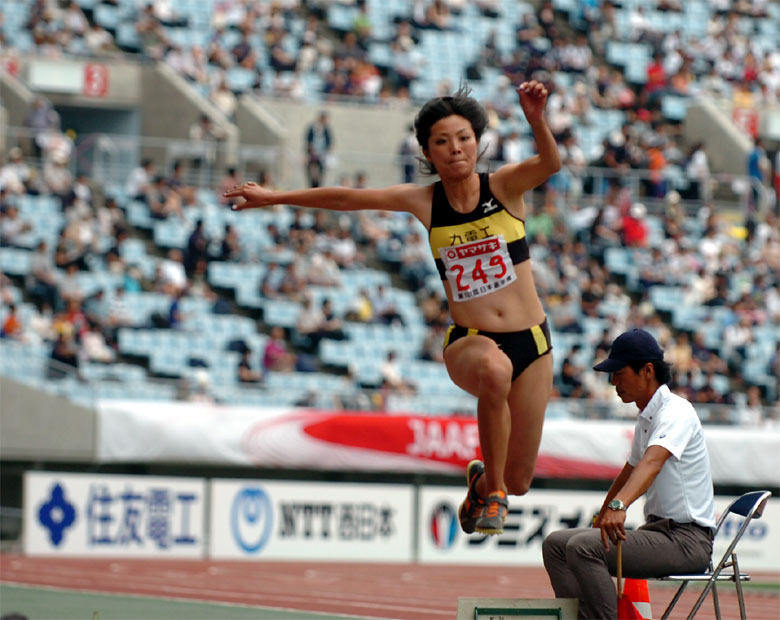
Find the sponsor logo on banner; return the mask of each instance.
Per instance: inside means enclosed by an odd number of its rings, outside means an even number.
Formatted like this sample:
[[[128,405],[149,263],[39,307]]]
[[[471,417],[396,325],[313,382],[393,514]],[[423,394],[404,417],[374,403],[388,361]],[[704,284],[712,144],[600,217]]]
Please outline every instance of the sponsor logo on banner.
[[[392,536],[395,530],[395,522],[398,516],[393,508],[387,504],[378,505],[370,503],[281,503],[280,508],[281,515],[280,519],[279,536],[283,538],[306,538],[373,541],[377,539],[386,539]]]
[[[245,430],[240,443],[242,451],[248,460],[257,464],[268,464],[268,453],[289,455],[286,460],[273,461],[274,465],[294,466],[310,466],[311,453],[319,455],[318,464],[335,458],[340,464],[361,469],[376,468],[380,465],[398,470],[461,472],[473,458],[481,458],[478,427],[474,417],[381,416],[377,415],[304,411],[275,417],[255,424]],[[574,477],[613,479],[622,466],[602,463],[590,458],[554,455],[541,452],[538,457],[536,471],[538,476],[558,478]],[[279,449],[279,440],[283,437],[290,441],[300,442],[306,449]],[[617,434],[617,440],[628,451],[631,439],[630,435]],[[584,444],[578,434],[578,445]]]
[[[157,555],[194,557],[203,555],[204,482],[195,479],[30,472],[25,474],[24,518],[25,522],[25,552],[31,554],[56,553],[66,555]]]
[[[411,560],[413,511],[412,488],[390,485],[292,483],[269,482],[247,485],[245,481],[214,480],[211,484],[211,556],[217,558],[247,558],[251,557],[341,560],[352,559],[406,561]]]
[[[65,532],[75,521],[76,510],[75,506],[66,499],[64,490],[60,483],[55,483],[52,487],[50,497],[40,507],[38,511],[38,518],[41,525],[49,531],[49,540],[53,546],[58,547],[62,542]]]
[[[528,496],[518,497],[512,496],[502,536],[468,535],[461,530],[457,517],[457,509],[467,490],[464,485],[463,489],[435,487],[422,487],[420,493],[420,530],[423,534],[419,544],[421,562],[436,563],[468,563],[541,565],[541,548],[544,538],[554,530],[578,527],[589,527],[594,512],[598,511],[603,500],[603,493],[533,491]],[[637,506],[635,515],[631,515],[627,523],[628,527],[635,527],[634,517],[641,518],[641,508]]]
[[[392,417],[345,413],[340,414],[308,412],[304,414],[290,415],[259,423],[247,430],[241,442],[242,449],[253,462],[263,462],[255,455],[267,453],[268,447],[267,442],[276,436],[287,435],[292,431],[298,432],[304,437],[345,452],[353,448],[358,448],[365,463],[365,449],[380,454],[387,454],[459,467],[480,456],[478,430],[474,418],[427,418],[415,416],[396,416]]]
[[[533,490],[523,497],[511,496],[504,532],[501,536],[467,535],[460,528],[457,518],[457,508],[465,496],[466,488],[464,484],[463,488],[435,487],[421,487],[419,506],[419,530],[421,534],[419,545],[419,560],[423,563],[472,563],[524,565],[542,565],[542,542],[551,532],[563,529],[591,526],[592,516],[600,509],[605,493],[597,492]],[[780,570],[780,559],[774,550],[780,547],[780,499],[770,498],[762,519],[753,521],[740,542],[739,552],[740,566],[747,570]],[[742,519],[730,515],[714,543],[713,557],[719,558],[725,551]],[[626,525],[627,529],[634,529],[644,523],[643,497],[628,509]],[[734,497],[718,496],[714,500],[717,518]],[[454,515],[454,527],[447,530],[450,515]]]
[[[430,519],[430,535],[434,545],[439,548],[444,549],[448,549],[452,547],[458,532],[459,526],[459,522],[456,510],[448,503],[441,503],[434,509]]]
[[[247,487],[237,493],[231,507],[231,531],[238,546],[248,553],[253,553],[262,549],[270,537],[273,525],[273,511],[269,496],[262,489]]]

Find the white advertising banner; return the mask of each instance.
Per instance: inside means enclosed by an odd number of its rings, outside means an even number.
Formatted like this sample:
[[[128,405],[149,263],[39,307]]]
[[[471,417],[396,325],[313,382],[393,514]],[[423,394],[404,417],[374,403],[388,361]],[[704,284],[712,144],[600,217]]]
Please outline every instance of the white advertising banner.
[[[302,409],[235,407],[197,403],[106,401],[98,404],[97,459],[101,462],[177,462],[334,470],[462,473],[469,461],[480,456],[476,418],[343,412]],[[548,420],[545,425],[536,468],[536,478],[612,480],[621,471],[630,449],[634,426],[631,422]],[[755,488],[778,485],[780,468],[780,431],[705,426],[714,483],[743,485]]]
[[[204,521],[206,501],[204,480],[191,478],[38,472],[25,472],[24,480],[23,519],[23,546],[25,554],[36,555],[86,556],[92,555],[124,557],[128,556],[198,558],[205,554]]]
[[[523,497],[511,496],[504,534],[500,536],[468,535],[461,530],[457,514],[458,508],[465,496],[465,483],[463,488],[423,486],[420,491],[419,510],[420,523],[419,560],[424,563],[505,564],[514,565],[542,565],[541,547],[544,538],[553,531],[565,528],[590,526],[593,515],[599,511],[604,498],[604,493],[533,490]],[[634,506],[628,513],[628,524],[635,527],[641,524],[642,515],[641,506]]]
[[[600,509],[605,493],[533,490],[523,497],[511,496],[504,534],[500,536],[466,535],[460,528],[457,515],[458,506],[465,496],[465,484],[463,488],[425,486],[421,488],[419,506],[419,561],[423,563],[530,565],[542,566],[542,542],[547,535],[558,529],[590,526],[592,516]],[[746,570],[780,571],[780,557],[775,551],[780,548],[780,499],[770,499],[763,518],[752,523],[737,549],[740,565]],[[723,527],[723,533],[716,538],[713,557],[721,557],[742,520],[731,516]],[[627,516],[627,526],[634,529],[644,522],[642,498],[630,507]],[[718,517],[733,498],[716,496],[715,508]]]
[[[210,520],[210,557],[214,559],[256,559],[412,562],[414,529],[414,493],[411,486],[350,483],[275,482],[262,480],[243,479],[239,480],[212,480],[210,490],[211,503]]]

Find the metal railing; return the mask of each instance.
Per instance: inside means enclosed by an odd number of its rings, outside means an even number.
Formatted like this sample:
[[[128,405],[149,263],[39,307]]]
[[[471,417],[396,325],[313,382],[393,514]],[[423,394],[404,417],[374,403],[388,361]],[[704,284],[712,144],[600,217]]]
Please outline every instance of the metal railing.
[[[53,360],[42,354],[30,351],[24,344],[5,341],[2,348],[6,349],[0,369],[0,374],[48,393],[60,396],[86,406],[94,406],[98,400],[120,399],[125,400],[144,400],[138,396],[145,387],[134,383],[123,383],[117,379],[109,379],[115,386],[114,394],[106,396],[98,381],[88,378],[76,367]],[[273,392],[276,388],[261,385],[243,388],[239,383],[210,382],[204,385],[198,382],[197,373],[175,379],[151,377],[145,379],[146,385],[158,387],[156,400],[200,401],[205,400],[226,405],[236,404],[247,405],[240,399],[231,403],[230,395],[242,389],[255,394],[254,405],[263,406],[264,396],[268,407],[278,403]],[[308,405],[327,410],[353,410],[349,407],[338,406],[339,402],[360,402],[362,410],[402,412],[404,403],[411,405],[409,413],[426,413],[431,415],[476,414],[472,399],[464,397],[462,406],[450,411],[422,411],[415,407],[415,395],[401,396],[396,399],[379,389],[353,390],[348,400],[338,389],[319,389]],[[600,420],[635,420],[636,407],[614,401],[556,398],[548,404],[547,417],[553,419]],[[706,424],[738,425],[742,406],[702,403],[693,403],[702,422]],[[778,413],[776,405],[762,407],[763,420],[776,419]],[[33,368],[41,369],[37,376]]]
[[[131,171],[138,166],[142,158],[149,157],[157,164],[160,174],[167,174],[175,161],[183,161],[185,181],[198,188],[214,189],[226,172],[221,162],[226,160],[228,145],[217,141],[195,142],[190,140],[102,133],[76,135],[70,165],[73,172],[83,172],[110,189],[122,188]],[[579,169],[564,167],[550,183],[559,191],[559,205],[565,210],[573,202],[597,202],[602,199],[609,185],[616,182],[629,190],[634,200],[642,200],[651,212],[660,211],[666,198],[648,195],[646,183],[658,177],[658,172],[642,169],[615,170],[611,168],[590,166]],[[703,186],[701,197],[695,200],[683,200],[682,206],[692,212],[711,196],[710,204],[717,210],[727,210],[747,213],[752,195],[758,196],[757,212],[764,213],[775,201],[773,189],[745,175],[714,172]],[[297,143],[283,146],[239,145],[236,169],[244,178],[256,179],[258,170],[268,170],[276,180],[281,177],[279,167],[281,161],[304,168],[303,156]],[[361,169],[369,162],[389,171],[385,178],[401,178],[394,172],[401,169],[402,161],[397,154],[363,151],[339,152],[339,166],[328,174],[333,183],[344,173]],[[22,145],[27,153],[30,164],[39,168],[43,165],[32,153],[33,132],[26,127],[7,127],[7,146]],[[669,190],[685,190],[689,182],[678,167],[670,166],[661,174]],[[497,170],[504,162],[494,161],[479,164],[484,169]],[[426,176],[420,182],[429,182]]]

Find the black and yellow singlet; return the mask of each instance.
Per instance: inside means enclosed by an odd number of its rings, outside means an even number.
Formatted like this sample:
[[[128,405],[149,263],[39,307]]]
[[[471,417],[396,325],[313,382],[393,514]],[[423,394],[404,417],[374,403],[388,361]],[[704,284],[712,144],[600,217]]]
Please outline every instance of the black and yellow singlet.
[[[524,221],[510,214],[491,192],[488,173],[480,173],[480,194],[478,206],[470,213],[460,213],[453,209],[447,198],[441,180],[434,184],[429,243],[441,278],[450,282],[454,300],[463,301],[493,292],[513,282],[516,274],[509,264],[515,265],[529,259],[529,249],[526,237]]]

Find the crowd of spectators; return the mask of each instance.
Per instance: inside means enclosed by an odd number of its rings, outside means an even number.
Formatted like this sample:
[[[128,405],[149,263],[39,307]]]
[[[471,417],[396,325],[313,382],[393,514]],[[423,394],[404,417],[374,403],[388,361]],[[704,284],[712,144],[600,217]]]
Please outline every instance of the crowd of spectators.
[[[552,186],[536,196],[538,205],[528,216],[527,227],[535,257],[537,283],[555,332],[575,339],[563,350],[555,384],[558,397],[608,401],[610,388],[589,370],[590,357],[606,355],[608,343],[628,326],[642,326],[657,334],[673,365],[675,387],[696,403],[740,405],[743,412],[748,401],[768,405],[765,389],[746,380],[740,371],[761,328],[780,325],[780,228],[773,213],[757,224],[751,236],[704,206],[696,217],[685,217],[673,195],[662,218],[662,234],[651,242],[647,230],[647,215],[626,189],[616,185],[604,196],[604,204],[570,218],[557,209]],[[2,327],[2,337],[28,342],[49,343],[52,360],[76,367],[85,361],[111,363],[122,358],[116,335],[121,327],[143,325],[127,309],[127,296],[144,290],[162,293],[170,299],[169,309],[152,318],[158,328],[181,329],[186,321],[180,302],[189,296],[207,299],[213,312],[232,312],[231,302],[210,288],[206,265],[213,260],[242,262],[249,253],[227,225],[223,239],[208,239],[200,220],[194,223],[185,249],[157,250],[155,271],[150,278],[122,260],[121,244],[142,233],[127,224],[122,207],[93,180],[77,174],[67,192],[59,196],[41,180],[34,181],[34,192],[55,197],[64,220],[54,248],[34,234],[38,222],[20,216],[17,200],[32,193],[11,191],[12,183],[2,186],[2,244],[31,250],[31,268],[21,287],[25,298],[35,302],[36,312],[22,321],[13,298]],[[296,210],[289,226],[272,231],[276,246],[294,250],[290,262],[270,262],[257,292],[264,297],[300,302],[302,309],[290,331],[269,324],[265,350],[246,353],[236,370],[237,382],[262,386],[266,373],[320,370],[318,351],[322,339],[347,339],[346,321],[404,326],[404,318],[385,285],[362,289],[341,316],[335,312],[330,298],[315,303],[309,292],[311,285],[338,290],[347,270],[365,265],[366,257],[376,256],[378,244],[396,242],[406,248],[390,266],[414,290],[427,331],[418,353],[419,359],[441,362],[441,341],[449,321],[446,303],[439,286],[430,286],[430,262],[414,249],[425,245],[418,230],[395,214],[365,214],[353,221],[328,214]],[[651,300],[653,287],[680,286],[687,304],[721,310],[719,327],[722,342],[715,345],[705,339],[705,329],[679,329]],[[637,266],[640,286],[633,288],[615,278],[604,266],[610,247],[630,251]],[[146,201],[151,213],[159,182],[138,181],[155,166],[143,161],[127,183],[138,190],[127,195]],[[381,390],[404,394],[414,393],[414,383],[400,378],[394,358],[388,358],[382,368]],[[79,273],[106,271],[119,277],[116,287],[83,294]],[[15,153],[0,170],[0,178],[7,179],[19,164]],[[767,361],[767,374],[778,377],[778,351]],[[27,165],[36,180],[40,174],[33,159]],[[155,217],[179,218],[175,211]],[[595,322],[602,327],[597,333],[587,326]],[[408,257],[418,256],[416,272]],[[180,196],[185,212],[192,203]]]
[[[495,89],[485,101],[492,119],[486,142],[491,160],[521,160],[520,129],[512,123],[513,83],[526,76],[543,78],[551,90],[548,113],[570,174],[556,176],[535,198],[526,224],[535,254],[537,284],[556,332],[582,340],[562,349],[555,385],[559,397],[606,400],[610,389],[589,370],[590,356],[606,354],[605,345],[630,325],[654,330],[673,362],[675,387],[697,403],[742,404],[741,412],[768,404],[764,387],[750,384],[741,371],[761,328],[780,325],[780,226],[772,209],[743,225],[729,221],[710,207],[706,144],[695,144],[684,154],[677,145],[678,124],[663,118],[659,97],[666,92],[691,97],[702,91],[750,97],[763,103],[777,103],[780,86],[780,51],[763,49],[740,24],[740,16],[759,17],[766,5],[721,2],[710,18],[706,36],[662,35],[650,28],[639,7],[631,15],[627,35],[617,29],[616,6],[608,2],[582,14],[581,31],[562,29],[551,2],[544,2],[517,25],[515,50],[505,54],[490,39],[468,68],[472,76],[498,71]],[[22,284],[23,296],[35,302],[36,312],[24,323],[15,309],[19,301],[10,292],[2,337],[49,344],[52,358],[71,367],[87,361],[113,363],[121,358],[116,334],[121,327],[140,324],[127,310],[125,296],[152,290],[170,297],[169,310],[154,317],[156,325],[178,330],[186,321],[180,301],[192,295],[207,300],[215,312],[229,312],[235,308],[209,285],[207,266],[212,260],[245,262],[252,254],[229,224],[220,239],[209,238],[199,223],[193,227],[185,249],[158,250],[154,274],[122,260],[121,244],[141,233],[127,224],[123,201],[83,174],[73,174],[73,138],[61,130],[55,109],[42,98],[36,101],[25,121],[33,139],[10,149],[0,171],[3,245],[31,250],[31,271]],[[463,2],[439,0],[414,2],[409,15],[399,17],[389,42],[397,57],[391,68],[373,65],[367,50],[375,39],[366,3],[358,0],[354,27],[345,33],[329,26],[324,4],[289,2],[270,3],[251,1],[215,4],[208,46],[180,46],[170,37],[171,29],[187,27],[187,16],[176,15],[166,1],[147,4],[135,21],[143,53],[168,63],[207,92],[228,117],[236,105],[226,77],[233,66],[274,72],[270,81],[260,75],[253,86],[260,93],[296,96],[295,80],[308,71],[322,75],[323,93],[377,102],[392,96],[406,100],[422,66],[415,52],[422,31],[454,29],[452,17],[463,10]],[[303,309],[291,331],[269,325],[265,350],[245,353],[235,373],[241,383],[262,385],[265,373],[318,370],[317,350],[322,339],[346,339],[345,321],[404,326],[404,319],[387,289],[361,290],[344,316],[337,315],[328,299],[317,304],[306,291],[311,286],[339,288],[346,270],[361,266],[393,247],[391,268],[415,292],[428,329],[418,357],[441,362],[440,343],[449,318],[442,292],[430,285],[430,254],[421,231],[398,214],[359,214],[352,220],[296,211],[290,227],[268,226],[275,247],[295,253],[291,262],[269,262],[258,292],[264,298],[299,302]],[[43,0],[31,4],[28,26],[38,49],[48,54],[68,53],[80,39],[91,53],[118,53],[117,41],[74,1],[64,9]],[[146,203],[152,219],[186,219],[187,210],[198,200],[181,161],[164,171],[149,159],[132,172],[121,195]],[[653,287],[680,286],[689,304],[721,310],[722,346],[706,341],[703,332],[674,326],[670,313],[652,304]],[[574,172],[594,163],[611,169],[649,169],[644,195],[664,202],[660,231],[651,230],[647,208],[617,179],[598,190]],[[605,53],[608,40],[651,43],[654,51],[643,85],[629,85],[621,71],[592,61]],[[56,199],[63,224],[56,239],[42,240],[35,233],[39,223],[22,215],[16,202],[25,195],[46,195]],[[588,123],[592,109],[621,110],[626,121],[596,151],[586,153],[577,141],[576,126]],[[638,272],[638,287],[618,279],[606,267],[611,248],[628,249]],[[105,271],[118,277],[118,286],[85,295],[78,274]],[[412,392],[415,386],[399,378],[394,359],[387,359],[383,369],[382,388]],[[667,186],[663,172],[670,163],[684,167],[689,183],[682,196]],[[766,153],[758,142],[747,166],[767,184]],[[484,1],[478,7],[485,18],[501,18],[502,3]],[[192,139],[217,138],[203,119],[192,128]],[[241,182],[241,173],[233,168],[214,190]],[[696,200],[700,212],[687,218],[679,199]],[[769,376],[780,377],[777,349],[766,363]],[[311,184],[316,183],[321,161],[311,161]],[[224,47],[230,32],[240,33],[235,46]],[[587,190],[600,197],[594,202],[578,200]],[[561,194],[571,201],[570,211],[561,210]],[[303,19],[303,32],[290,27],[293,19]],[[554,80],[560,72],[569,76],[565,83]],[[661,10],[680,10],[672,1]],[[14,285],[4,277],[4,292]]]
[[[665,117],[661,100],[669,94],[686,98],[707,94],[731,98],[740,106],[776,105],[780,97],[780,51],[771,34],[760,27],[769,8],[766,3],[719,2],[698,18],[707,20],[706,28],[661,28],[646,13],[681,13],[681,3],[633,3],[630,8],[609,1],[577,3],[569,16],[556,11],[554,2],[547,0],[518,13],[512,47],[496,43],[499,21],[506,18],[503,2],[476,2],[479,14],[497,25],[486,33],[476,58],[464,59],[464,75],[471,80],[491,79],[485,91],[494,136],[488,158],[512,162],[519,158],[520,135],[513,113],[516,102],[512,85],[531,78],[544,81],[551,95],[548,107],[550,124],[559,142],[566,144],[565,161],[572,169],[591,162],[619,170],[627,167],[652,171],[648,195],[662,198],[668,189],[664,174],[671,166],[685,171],[693,182],[688,191],[706,197],[710,187],[705,145],[685,153],[678,146],[679,119]],[[394,15],[392,23],[380,28],[367,0],[338,0],[335,8],[350,9],[347,23],[333,23],[328,2],[229,0],[215,3],[206,23],[193,24],[187,15],[178,15],[170,2],[147,3],[97,2],[123,8],[123,18],[135,19],[136,41],[118,44],[118,24],[109,25],[108,31],[99,24],[97,8],[81,8],[75,0],[63,8],[56,2],[41,0],[31,3],[26,25],[38,50],[50,55],[74,51],[72,41],[82,41],[88,53],[136,52],[167,63],[204,92],[229,119],[242,92],[300,98],[317,90],[322,97],[344,97],[377,103],[391,99],[409,100],[415,83],[425,79],[427,60],[419,45],[424,31],[452,32],[471,37],[457,19],[468,4],[459,0],[420,0],[409,3],[408,12]],[[608,45],[612,42],[646,44],[652,52],[647,66],[629,80],[622,66],[609,63]],[[577,128],[593,123],[593,110],[619,111],[625,115],[625,125],[598,144],[579,144]],[[388,45],[392,52],[388,61],[377,60],[371,52],[374,45]],[[204,34],[202,43],[175,34],[188,28]],[[243,70],[252,84],[232,80],[233,69]],[[99,46],[87,42],[93,29],[102,33]],[[320,158],[314,158],[308,172],[314,175]],[[452,89],[453,84],[443,79],[439,90]],[[105,45],[105,36],[114,37],[112,45]],[[307,74],[317,78],[303,83]]]

